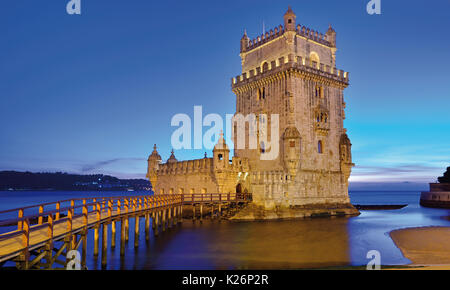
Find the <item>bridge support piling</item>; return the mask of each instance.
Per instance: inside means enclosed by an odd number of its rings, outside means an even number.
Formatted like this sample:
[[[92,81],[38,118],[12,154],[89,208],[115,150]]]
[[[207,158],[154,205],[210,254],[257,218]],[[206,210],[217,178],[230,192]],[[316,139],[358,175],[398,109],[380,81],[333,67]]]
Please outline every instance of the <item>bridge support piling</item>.
[[[111,248],[114,249],[115,249],[116,243],[116,222],[114,221],[112,221],[111,226]]]
[[[86,269],[86,265],[87,247],[87,234],[88,230],[89,229],[85,228],[82,233],[81,237],[82,241],[82,248],[81,261],[81,265],[82,269]]]
[[[149,240],[150,223],[150,215],[151,214],[147,213],[145,215],[145,238],[148,243]]]
[[[135,221],[135,230],[134,247],[137,248],[138,248],[139,244],[139,227],[140,217],[137,215],[136,214]]]
[[[162,212],[162,231],[164,232],[166,229],[166,209],[163,209]]]
[[[222,214],[221,211],[222,213],[222,209],[221,204],[219,201],[218,210],[218,217],[220,218]]]
[[[179,208],[179,218],[178,222],[181,223],[182,223],[183,219],[183,214],[182,205],[180,205]]]
[[[214,205],[215,204],[211,203],[211,221],[214,217]]]
[[[155,224],[154,231],[154,235],[157,236],[158,236],[159,232],[159,211],[156,211],[154,215],[154,226]]]
[[[203,204],[200,204],[200,221],[202,224],[203,220]]]
[[[102,227],[102,255],[101,264],[102,268],[105,268],[107,264],[107,242],[108,224],[106,223],[104,223]]]
[[[121,221],[121,230],[120,247],[120,255],[123,256],[124,256],[125,252],[125,236],[126,238],[125,231],[125,219],[127,218],[122,218]]]
[[[173,217],[172,207],[169,207],[167,211],[168,211],[168,228],[170,229],[172,227]]]
[[[156,216],[156,212],[154,211],[153,210],[151,215],[152,223],[152,229],[155,230],[156,224],[155,218]]]
[[[195,204],[191,205],[193,206],[193,222],[195,222],[196,218],[196,211]]]
[[[99,225],[96,225],[94,229],[94,249],[93,254],[94,256],[98,256],[99,252]]]
[[[129,240],[129,217],[125,218],[125,242],[128,242]]]

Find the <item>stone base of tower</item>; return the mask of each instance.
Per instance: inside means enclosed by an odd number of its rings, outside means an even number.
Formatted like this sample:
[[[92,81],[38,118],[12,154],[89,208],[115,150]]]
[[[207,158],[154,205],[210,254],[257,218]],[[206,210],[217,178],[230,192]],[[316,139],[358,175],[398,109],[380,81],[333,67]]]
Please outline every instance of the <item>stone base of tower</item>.
[[[307,218],[323,217],[342,216],[356,216],[361,213],[350,203],[331,204],[318,204],[302,205],[286,207],[275,207],[270,209],[251,203],[235,215],[229,218],[229,220],[240,221],[276,220],[285,220]]]

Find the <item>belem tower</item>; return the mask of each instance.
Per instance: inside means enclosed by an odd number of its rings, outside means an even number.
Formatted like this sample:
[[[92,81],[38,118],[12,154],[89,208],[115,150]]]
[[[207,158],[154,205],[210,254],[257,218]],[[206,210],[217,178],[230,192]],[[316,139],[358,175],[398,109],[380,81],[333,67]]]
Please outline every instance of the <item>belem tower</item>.
[[[233,128],[234,156],[230,159],[230,151],[222,135],[214,148],[212,157],[186,161],[178,161],[173,153],[164,164],[155,146],[148,160],[147,176],[152,183],[155,194],[182,193],[224,193],[247,192],[252,194],[252,203],[232,217],[239,220],[278,219],[305,217],[317,215],[354,215],[359,213],[350,203],[348,192],[348,180],[353,166],[350,141],[343,124],[345,117],[344,89],[349,85],[349,73],[336,69],[336,34],[331,25],[325,35],[304,26],[296,25],[296,16],[290,7],[284,15],[284,24],[277,27],[251,40],[245,32],[240,42],[242,73],[231,80],[231,87],[236,96],[236,115],[246,116],[252,114],[258,117],[257,122],[271,124],[273,114],[278,116],[278,137],[271,130],[264,139],[277,142],[278,150],[276,157],[266,160],[262,156],[272,149],[262,142],[258,133],[256,147],[247,146],[250,141],[246,140],[244,147],[238,145],[236,127]],[[244,124],[246,136],[249,132],[250,124]],[[267,116],[267,120],[261,120],[258,116]]]

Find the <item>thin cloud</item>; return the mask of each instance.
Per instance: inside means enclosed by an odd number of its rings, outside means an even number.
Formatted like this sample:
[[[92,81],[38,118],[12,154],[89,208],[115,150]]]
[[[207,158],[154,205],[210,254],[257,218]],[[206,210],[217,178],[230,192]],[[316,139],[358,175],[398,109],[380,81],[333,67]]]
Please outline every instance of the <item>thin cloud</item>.
[[[111,165],[114,165],[118,163],[123,163],[127,164],[139,162],[143,162],[146,160],[142,158],[114,158],[116,159],[111,159],[97,162],[95,163],[83,165],[80,172],[85,173],[101,169]]]

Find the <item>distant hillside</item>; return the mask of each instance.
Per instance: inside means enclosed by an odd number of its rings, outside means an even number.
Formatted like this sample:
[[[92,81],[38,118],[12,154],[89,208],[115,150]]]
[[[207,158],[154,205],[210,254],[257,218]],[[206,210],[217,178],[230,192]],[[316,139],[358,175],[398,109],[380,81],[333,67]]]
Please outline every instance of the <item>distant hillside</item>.
[[[129,189],[136,190],[150,190],[151,186],[150,182],[148,180],[140,179],[119,179],[115,177],[101,174],[91,175],[81,175],[58,172],[54,173],[36,173],[28,172],[6,171],[0,171],[0,190],[86,190],[125,190]]]

